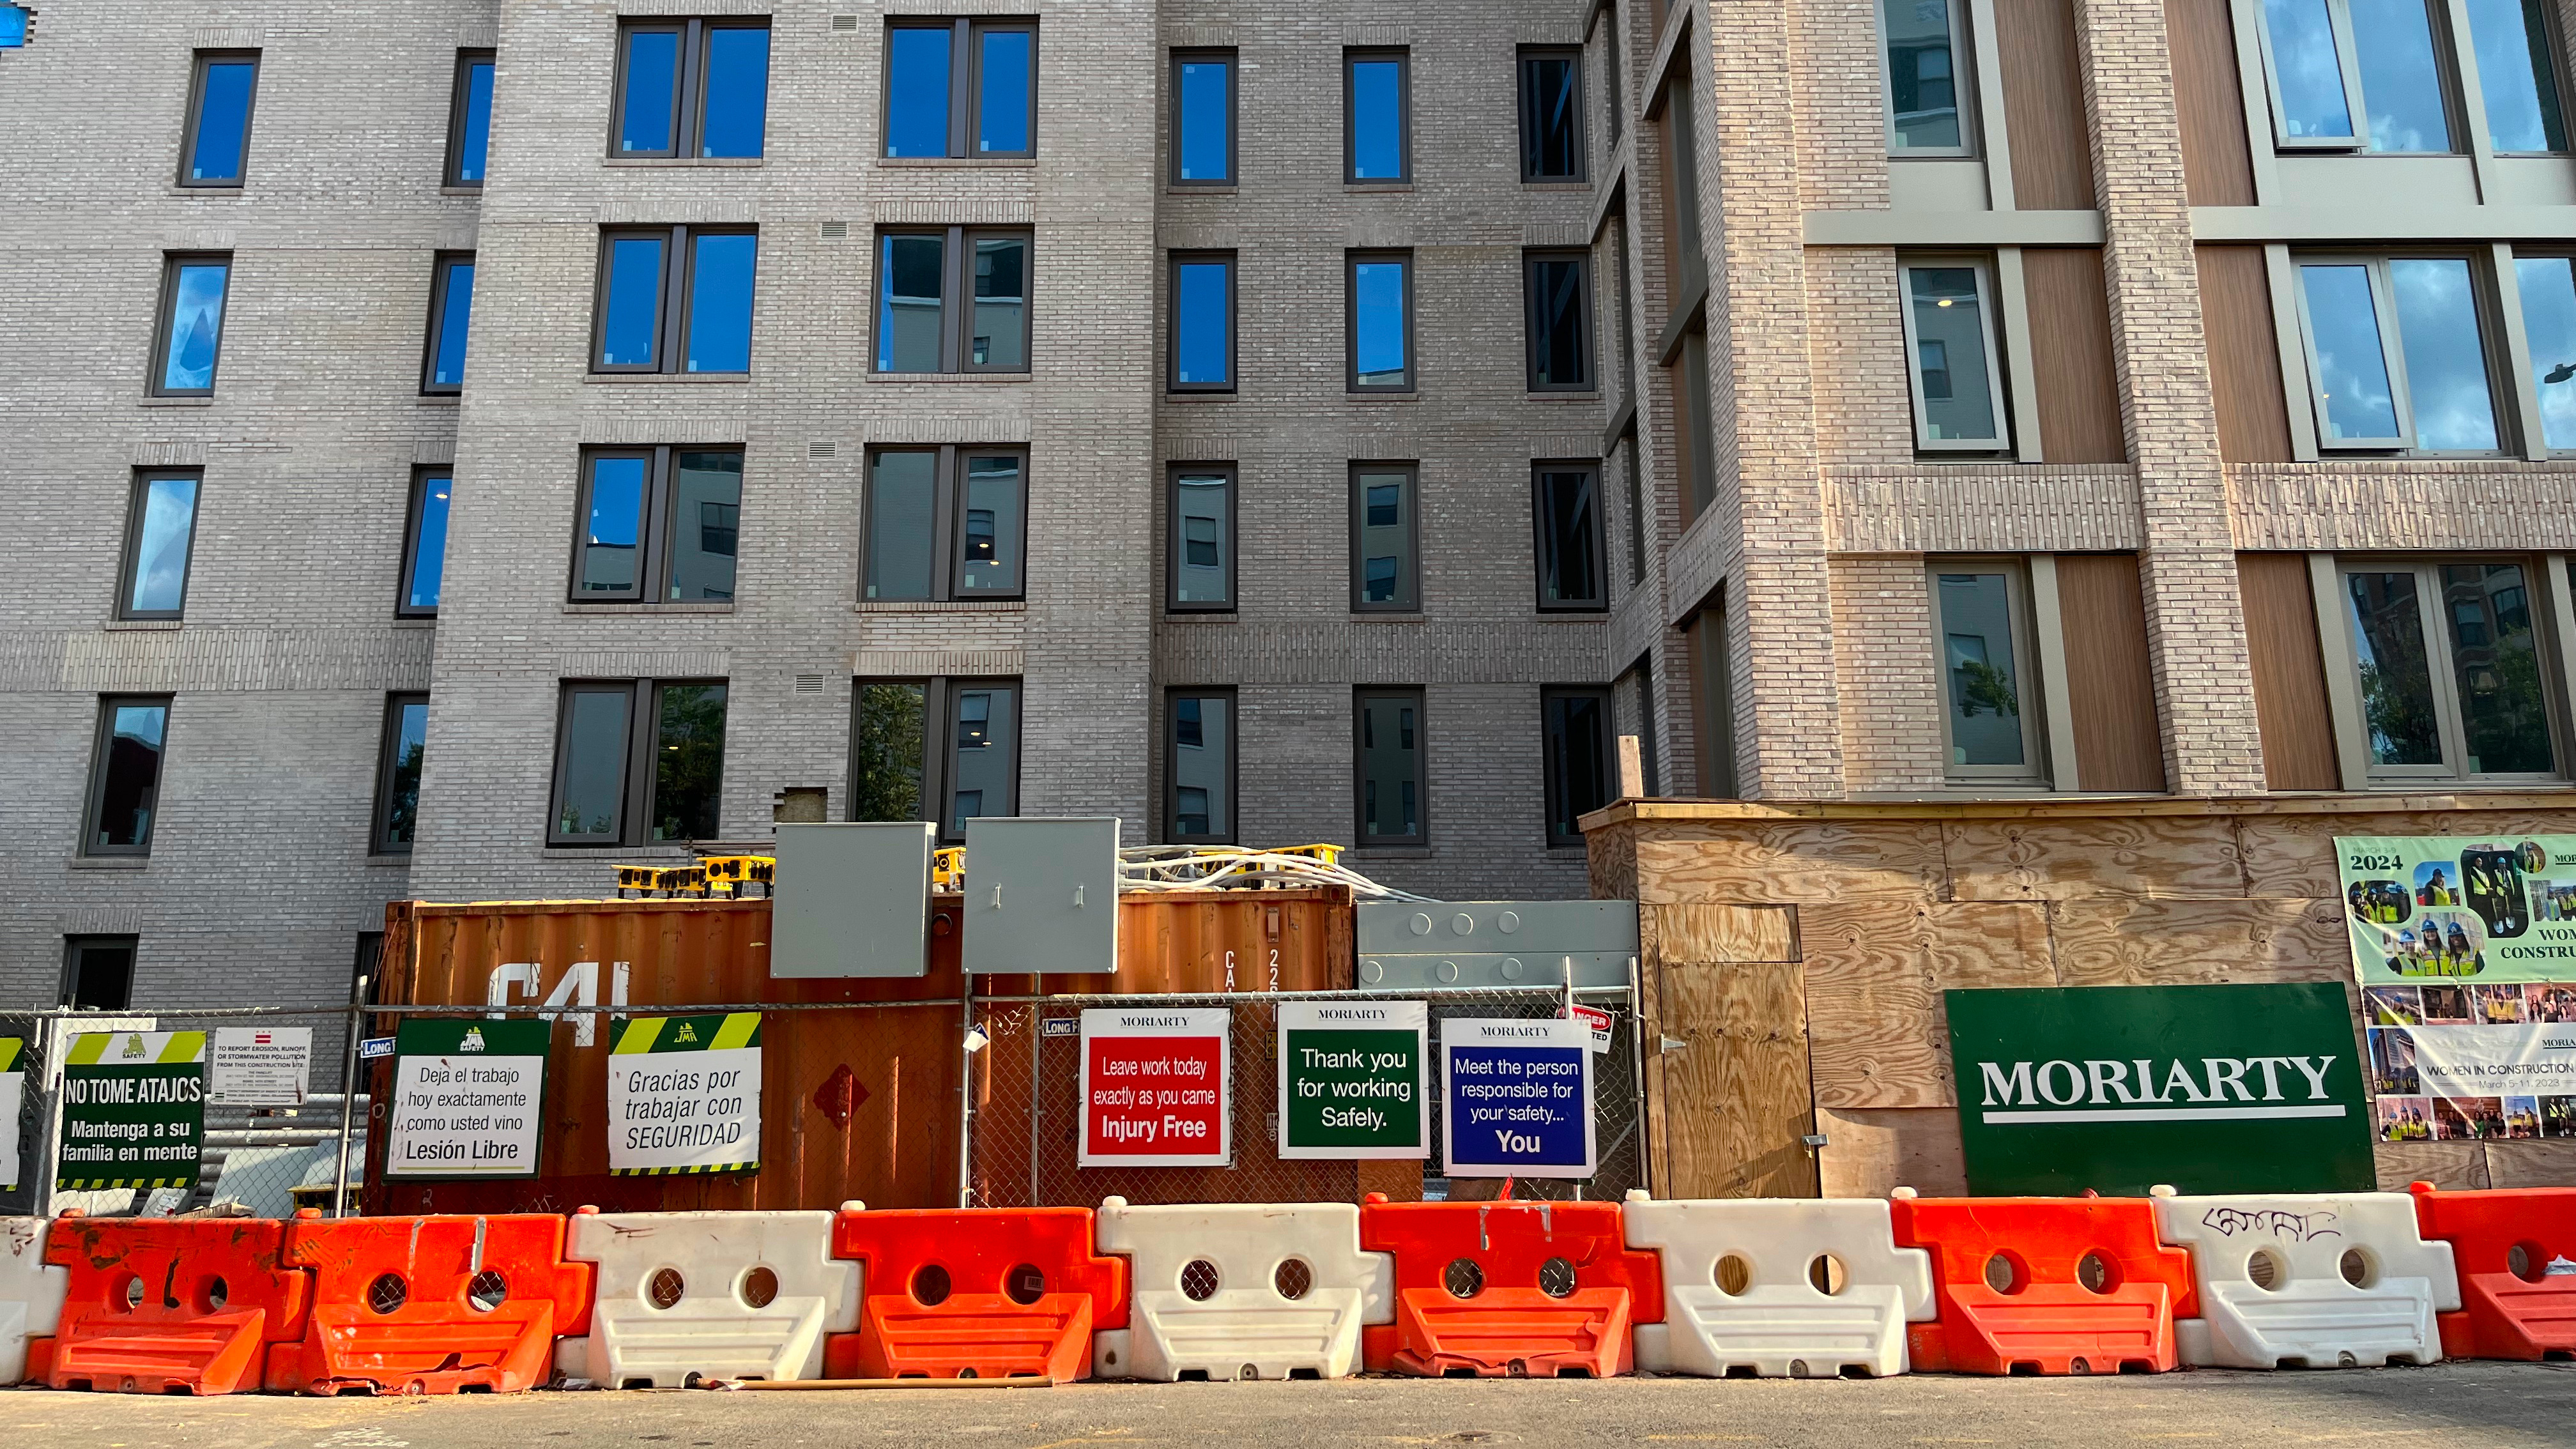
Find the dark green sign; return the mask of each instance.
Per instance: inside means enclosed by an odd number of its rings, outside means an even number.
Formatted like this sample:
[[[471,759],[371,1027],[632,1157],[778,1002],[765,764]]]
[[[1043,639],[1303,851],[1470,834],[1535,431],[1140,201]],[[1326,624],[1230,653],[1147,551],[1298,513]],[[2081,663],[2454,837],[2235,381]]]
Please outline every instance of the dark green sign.
[[[56,1190],[193,1188],[198,1180],[202,1145],[206,1043],[205,1032],[96,1032],[73,1037],[64,1057],[61,1139],[57,1163]]]
[[[1356,1001],[1348,1002],[1284,1003],[1279,1007],[1279,1156],[1283,1159],[1399,1159],[1428,1157],[1425,1051],[1427,1008],[1422,1002]]]
[[[2316,984],[1955,990],[1945,992],[1969,1190],[1978,1195],[2144,1194],[2154,1184],[2170,1183],[2185,1193],[2367,1191],[2376,1186],[2371,1136],[2350,1008],[2341,983]]]
[[[383,1170],[387,1178],[491,1178],[536,1176],[544,1110],[544,1081],[553,1028],[548,1021],[413,1017],[398,1026],[393,1091]]]

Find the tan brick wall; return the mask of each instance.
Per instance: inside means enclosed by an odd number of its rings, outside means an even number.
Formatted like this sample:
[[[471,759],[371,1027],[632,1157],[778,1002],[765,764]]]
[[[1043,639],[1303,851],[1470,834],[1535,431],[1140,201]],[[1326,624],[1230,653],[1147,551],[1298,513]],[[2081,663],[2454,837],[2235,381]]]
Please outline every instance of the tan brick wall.
[[[1918,555],[1837,556],[1831,562],[1842,749],[1847,790],[1851,795],[1942,789],[1939,657],[1922,557]]]

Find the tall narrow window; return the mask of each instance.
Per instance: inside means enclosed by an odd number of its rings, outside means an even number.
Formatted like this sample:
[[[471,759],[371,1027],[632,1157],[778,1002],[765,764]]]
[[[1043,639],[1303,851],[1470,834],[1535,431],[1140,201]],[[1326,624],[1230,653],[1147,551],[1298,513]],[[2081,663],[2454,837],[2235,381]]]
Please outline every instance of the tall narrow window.
[[[483,184],[488,155],[493,82],[496,68],[494,52],[469,50],[458,52],[448,135],[444,182],[450,188],[479,189]]]
[[[1616,794],[1611,773],[1611,693],[1603,687],[1545,689],[1542,702],[1548,820],[1547,845],[1578,846],[1584,843],[1579,818],[1611,803]]]
[[[1939,635],[1947,772],[1953,779],[2037,784],[2043,780],[2032,713],[2027,706],[2028,627],[2017,566],[1986,567],[1946,560],[1929,564],[1934,623]]]
[[[2466,0],[2466,11],[2493,149],[2500,153],[2560,153],[2568,150],[2549,9],[2543,0]]]
[[[1414,846],[1426,843],[1423,691],[1417,688],[1391,689],[1363,686],[1354,692],[1356,841],[1359,846],[1392,845]]]
[[[237,188],[243,185],[259,62],[258,51],[201,51],[196,54],[178,184],[184,187]]]
[[[2546,447],[2556,450],[2576,449],[2576,261],[2564,256],[2517,257],[2515,265],[2532,368],[2539,397]]]
[[[726,374],[748,372],[758,245],[757,232],[740,228],[709,229],[682,227],[610,230],[603,232],[591,371]]]
[[[948,687],[946,795],[947,804],[941,833],[947,838],[962,838],[966,819],[1016,814],[1019,732],[1017,683],[1000,681],[952,681]]]
[[[2443,52],[2426,0],[2263,0],[2262,21],[2277,145],[2284,150],[2367,150],[2375,152],[2450,152],[2456,149]]]
[[[628,845],[713,838],[720,828],[720,789],[728,689],[723,681],[568,681],[563,689],[548,837],[549,845]]]
[[[1905,285],[1905,334],[1912,361],[1911,375],[1917,448],[1927,451],[2003,451],[2009,447],[2002,369],[1999,364],[1988,267],[1982,260],[1909,261],[1902,269]]]
[[[1171,263],[1172,333],[1170,346],[1172,362],[1171,390],[1225,392],[1234,389],[1234,254],[1174,252]]]
[[[166,261],[156,338],[151,391],[161,396],[201,396],[213,393],[221,342],[231,260],[229,254],[171,255]]]
[[[1029,456],[1024,449],[963,446],[880,448],[870,454],[866,489],[863,602],[944,601],[977,598],[1016,598],[1023,594]]]
[[[1683,417],[1678,441],[1684,490],[1682,498],[1683,528],[1715,503],[1716,481],[1713,417],[1714,402],[1710,389],[1707,337],[1703,327],[1693,325],[1683,336],[1678,365],[1672,371],[1672,381],[1680,398]]]
[[[2300,260],[2301,297],[2320,446],[2330,449],[2436,452],[2490,452],[2500,446],[2476,276],[2468,260],[2460,257],[2304,258]]]
[[[1411,253],[1348,252],[1346,266],[1348,389],[1353,392],[1406,392],[1414,389]]]
[[[1969,151],[1969,134],[1963,113],[1964,81],[1962,59],[1966,53],[1959,0],[1878,0],[1885,69],[1888,141],[1891,155],[1962,155]]]
[[[1164,839],[1173,844],[1221,844],[1235,841],[1235,694],[1231,691],[1174,689],[1167,694],[1167,731],[1165,739],[1166,811]]]
[[[85,855],[149,855],[163,771],[165,740],[171,701],[169,696],[109,696],[102,699],[89,794],[83,849]]]
[[[651,774],[652,823],[649,838],[655,841],[706,840],[720,834],[720,797],[728,687],[722,682],[664,682],[655,689],[656,728]]]
[[[179,619],[183,614],[192,557],[201,475],[195,472],[146,472],[136,474],[131,500],[118,617],[125,619]]]
[[[853,681],[852,757],[849,819],[865,821],[929,820],[937,826],[942,843],[957,843],[968,818],[1017,813],[1019,682],[1013,679],[862,679]]]
[[[1527,385],[1531,391],[1588,391],[1597,385],[1593,374],[1592,309],[1589,283],[1589,253],[1577,251],[1532,252],[1525,255],[1524,271],[1527,329]]]
[[[1172,470],[1168,536],[1170,591],[1166,606],[1173,612],[1231,611],[1235,607],[1234,580],[1235,535],[1234,470],[1230,465],[1175,465]]]
[[[438,611],[443,579],[443,563],[453,475],[447,470],[423,470],[415,472],[408,512],[397,617],[434,617]]]
[[[74,936],[65,938],[65,965],[60,1004],[74,1009],[115,1012],[129,1010],[140,938],[132,935],[113,936]]]
[[[1410,181],[1409,86],[1409,55],[1402,50],[1351,50],[1345,56],[1346,181],[1350,183],[1398,183]]]
[[[388,697],[379,762],[371,852],[378,854],[410,853],[415,838],[429,699],[425,694],[396,694]]]
[[[426,394],[452,394],[461,391],[464,374],[475,272],[475,253],[439,253],[434,260],[430,312],[422,390]]]
[[[900,159],[943,158],[1014,158],[1034,155],[1036,64],[1036,31],[1032,21],[914,20],[906,17],[888,25],[886,56],[885,157]]]
[[[1542,611],[1603,609],[1607,607],[1597,464],[1542,463],[1533,465],[1533,514],[1537,526],[1538,606]]]
[[[879,236],[876,371],[889,373],[990,372],[1021,374],[1029,371],[1031,238],[1029,233],[953,227],[928,231],[890,230]],[[958,258],[963,275],[951,268],[951,258]]]
[[[1023,236],[977,235],[970,238],[974,290],[973,309],[964,350],[965,369],[1018,373],[1028,371],[1029,307],[1029,239]]]
[[[1416,612],[1420,611],[1418,533],[1416,522],[1417,472],[1411,465],[1357,464],[1351,468],[1352,526],[1352,607],[1355,612]]]
[[[1234,53],[1229,51],[1175,51],[1172,58],[1172,184],[1184,186],[1226,186],[1236,181]]]
[[[2535,617],[2540,611],[2530,567],[2520,560],[2464,560],[2391,566],[2352,565],[2340,572],[2360,717],[2357,722],[2368,775],[2395,780],[2429,777],[2552,779],[2560,777],[2551,703],[2557,683],[2536,633]]]
[[[1519,58],[1521,178],[1524,182],[1582,180],[1585,172],[1581,51],[1571,50],[1527,50]]]
[[[1729,799],[1738,797],[1732,682],[1726,619],[1722,604],[1704,607],[1692,615],[1685,628],[1689,698],[1695,721],[1691,741],[1700,794],[1708,798]]]
[[[656,19],[627,22],[621,26],[612,154],[620,159],[757,158],[763,155],[770,38],[767,19]]]
[[[865,822],[921,821],[925,782],[924,751],[928,682],[919,681],[864,681],[854,681],[851,778],[848,819]]]
[[[743,455],[741,450],[668,446],[593,450],[586,455],[580,491],[571,602],[659,601],[669,603],[729,603],[734,600],[739,542]]]

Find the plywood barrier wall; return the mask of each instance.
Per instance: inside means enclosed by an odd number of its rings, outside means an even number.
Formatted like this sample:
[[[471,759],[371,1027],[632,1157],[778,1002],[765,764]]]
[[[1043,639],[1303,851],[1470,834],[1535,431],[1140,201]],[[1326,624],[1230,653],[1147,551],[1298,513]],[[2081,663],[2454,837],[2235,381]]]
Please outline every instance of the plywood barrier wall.
[[[2502,796],[2315,796],[2299,798],[1769,806],[1729,802],[1625,801],[1586,820],[1594,895],[1640,901],[1649,1065],[1648,1122],[1657,1196],[1879,1195],[1902,1183],[1930,1194],[1966,1191],[1941,993],[1950,988],[2342,982],[2355,1003],[2332,840],[2339,835],[2494,836],[2576,832],[2576,807],[2564,793]],[[2454,1187],[2576,1184],[2576,1140],[2379,1144],[2381,1186],[2423,1179]]]

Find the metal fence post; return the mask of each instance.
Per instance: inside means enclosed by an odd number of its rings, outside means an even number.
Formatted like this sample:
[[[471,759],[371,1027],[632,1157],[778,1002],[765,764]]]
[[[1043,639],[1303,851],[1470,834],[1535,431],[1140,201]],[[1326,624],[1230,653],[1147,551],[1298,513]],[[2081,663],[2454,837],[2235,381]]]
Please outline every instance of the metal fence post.
[[[977,1052],[960,1050],[960,1152],[958,1166],[958,1207],[971,1207],[973,1194],[972,1175],[974,1119],[972,1077]],[[973,975],[961,969],[961,1001],[960,1036],[961,1046],[974,1027],[972,1000]]]
[[[346,1198],[354,1107],[359,1044],[362,1027],[361,1009],[368,995],[369,977],[362,973],[354,981],[345,1038],[342,1102],[331,1217],[336,1218],[349,1216]]]

